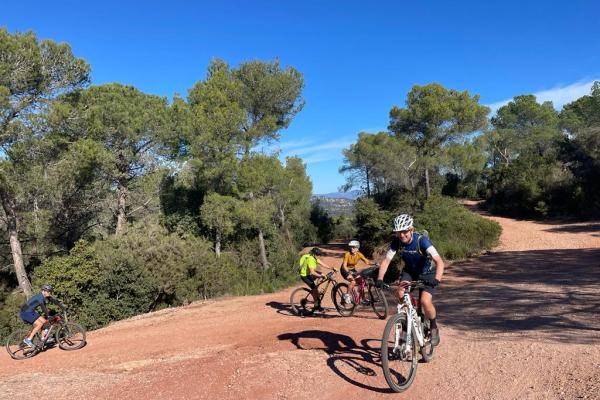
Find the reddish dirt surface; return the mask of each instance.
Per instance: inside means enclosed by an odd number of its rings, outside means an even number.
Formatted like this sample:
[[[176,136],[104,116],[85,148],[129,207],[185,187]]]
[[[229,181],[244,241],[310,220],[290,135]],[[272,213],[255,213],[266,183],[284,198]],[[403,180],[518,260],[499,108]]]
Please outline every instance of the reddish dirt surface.
[[[385,323],[366,308],[350,319],[337,316],[329,298],[325,316],[302,318],[291,315],[288,300],[291,289],[272,294],[205,301],[136,317],[89,333],[87,347],[71,352],[51,349],[29,360],[13,362],[5,352],[0,357],[0,399],[30,399],[39,388],[39,395],[56,399],[361,399],[388,398],[475,399],[600,399],[600,223],[543,223],[492,217],[504,227],[500,247],[479,257],[451,264],[436,295],[442,339],[432,363],[419,365],[416,379],[407,392],[396,394],[390,391],[383,376],[379,355],[380,340]],[[342,248],[327,245],[325,261],[332,265],[339,265]]]

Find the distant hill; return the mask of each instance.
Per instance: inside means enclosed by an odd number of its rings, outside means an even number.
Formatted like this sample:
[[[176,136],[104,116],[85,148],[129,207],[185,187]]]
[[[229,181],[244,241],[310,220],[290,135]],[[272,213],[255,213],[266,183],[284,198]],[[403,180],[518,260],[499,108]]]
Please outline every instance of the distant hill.
[[[362,192],[359,190],[352,190],[354,191],[344,192],[336,192],[324,194],[316,194],[312,196],[315,198],[329,198],[336,199],[340,198],[345,199],[349,199],[354,200],[360,196]]]
[[[341,192],[313,195],[312,197],[312,201],[319,201],[320,205],[325,209],[330,216],[351,215],[353,211],[355,199],[362,193],[357,190],[349,192]]]

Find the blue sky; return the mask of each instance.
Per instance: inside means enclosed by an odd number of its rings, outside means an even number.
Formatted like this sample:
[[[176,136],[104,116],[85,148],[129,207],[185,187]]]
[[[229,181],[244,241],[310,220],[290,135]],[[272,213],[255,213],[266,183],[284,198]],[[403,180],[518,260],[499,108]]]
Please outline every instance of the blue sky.
[[[588,92],[592,81],[600,78],[600,2],[583,0],[570,2],[522,1],[487,2],[483,1],[301,1],[155,1],[135,2],[106,0],[101,2],[47,1],[10,2],[2,6],[0,25],[12,32],[32,30],[40,37],[69,43],[75,54],[91,63],[93,84],[119,82],[133,85],[148,93],[171,97],[176,92],[184,96],[197,80],[205,79],[208,61],[219,57],[234,66],[246,60],[271,60],[278,57],[284,66],[293,66],[304,74],[306,107],[282,134],[279,146],[283,156],[297,154],[304,159],[316,193],[334,192],[345,180],[337,171],[342,164],[341,150],[354,142],[359,131],[377,131],[387,128],[391,106],[404,104],[406,94],[414,84],[440,83],[447,87],[480,94],[482,103],[496,108],[518,94],[534,93],[544,100],[553,100],[558,107]]]

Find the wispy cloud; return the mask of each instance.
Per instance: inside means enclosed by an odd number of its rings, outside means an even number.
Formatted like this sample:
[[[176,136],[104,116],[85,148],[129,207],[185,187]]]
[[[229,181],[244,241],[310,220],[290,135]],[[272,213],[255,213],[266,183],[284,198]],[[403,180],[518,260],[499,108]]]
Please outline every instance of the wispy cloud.
[[[283,158],[291,156],[299,156],[307,163],[315,163],[342,159],[342,149],[347,148],[356,141],[356,137],[343,137],[325,142],[321,142],[317,139],[310,140],[303,146],[296,146],[292,148],[288,146],[288,150],[284,151],[281,155]]]
[[[576,82],[565,86],[558,86],[554,88],[533,93],[536,97],[538,102],[551,101],[556,109],[561,109],[564,105],[590,93],[591,87],[596,79]],[[512,98],[486,105],[491,108],[491,113],[495,114],[498,109],[512,100]]]

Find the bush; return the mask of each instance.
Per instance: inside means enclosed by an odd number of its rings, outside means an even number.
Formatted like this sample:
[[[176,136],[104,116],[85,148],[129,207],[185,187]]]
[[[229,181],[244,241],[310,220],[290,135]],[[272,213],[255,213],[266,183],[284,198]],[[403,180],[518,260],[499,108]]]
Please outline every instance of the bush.
[[[355,209],[356,222],[358,229],[358,238],[361,243],[361,252],[368,256],[373,254],[375,247],[389,241],[391,229],[392,213],[388,211],[382,210],[380,206],[371,198],[360,198],[356,200]]]
[[[426,229],[437,250],[445,259],[460,259],[477,254],[483,250],[490,249],[498,244],[501,231],[500,225],[494,221],[482,217],[468,210],[453,199],[444,197],[433,197],[425,203],[423,211],[417,212],[414,216],[416,230]]]
[[[371,199],[358,199],[355,210],[360,234],[361,248],[368,256],[376,253],[375,257],[382,257],[392,237],[392,221],[394,216],[404,213],[410,213],[414,218],[416,231],[427,230],[432,241],[438,251],[444,259],[460,259],[477,254],[486,249],[490,249],[497,245],[501,231],[499,224],[471,212],[461,205],[453,198],[434,196],[423,203],[423,209],[405,207],[399,208],[395,207],[393,212],[383,210]],[[400,204],[408,204],[405,200]]]
[[[102,326],[113,320],[123,319],[148,310],[156,290],[156,283],[146,270],[127,263],[119,262],[112,264],[102,264],[100,258],[95,247],[83,241],[79,241],[67,256],[52,258],[41,265],[35,272],[33,281],[38,285],[44,282],[49,282],[55,287],[55,295],[68,307],[70,315],[89,329]]]
[[[14,292],[8,293],[1,303],[0,314],[0,339],[2,343],[6,343],[4,341],[11,332],[18,327],[25,326],[19,315],[20,307],[26,300],[26,296],[22,293],[16,290]]]
[[[347,241],[356,237],[358,232],[354,219],[344,215],[333,218],[334,225],[333,238],[342,240]]]
[[[259,262],[257,242],[250,240],[242,240],[218,259],[211,248],[211,244],[202,238],[170,234],[163,228],[147,225],[139,228],[132,227],[124,234],[91,244],[82,241],[78,242],[68,255],[50,259],[37,268],[34,274],[34,285],[48,282],[54,285],[56,296],[68,306],[70,315],[89,329],[100,327],[114,321],[161,308],[186,304],[198,299],[205,299],[227,294],[238,295],[255,294],[276,290],[289,284],[296,279],[295,271],[292,267],[296,251],[277,233],[273,233],[267,243],[268,257],[272,265],[264,270]],[[17,315],[18,306],[4,308],[6,315],[0,313],[0,332],[7,331],[13,324],[11,317]]]

